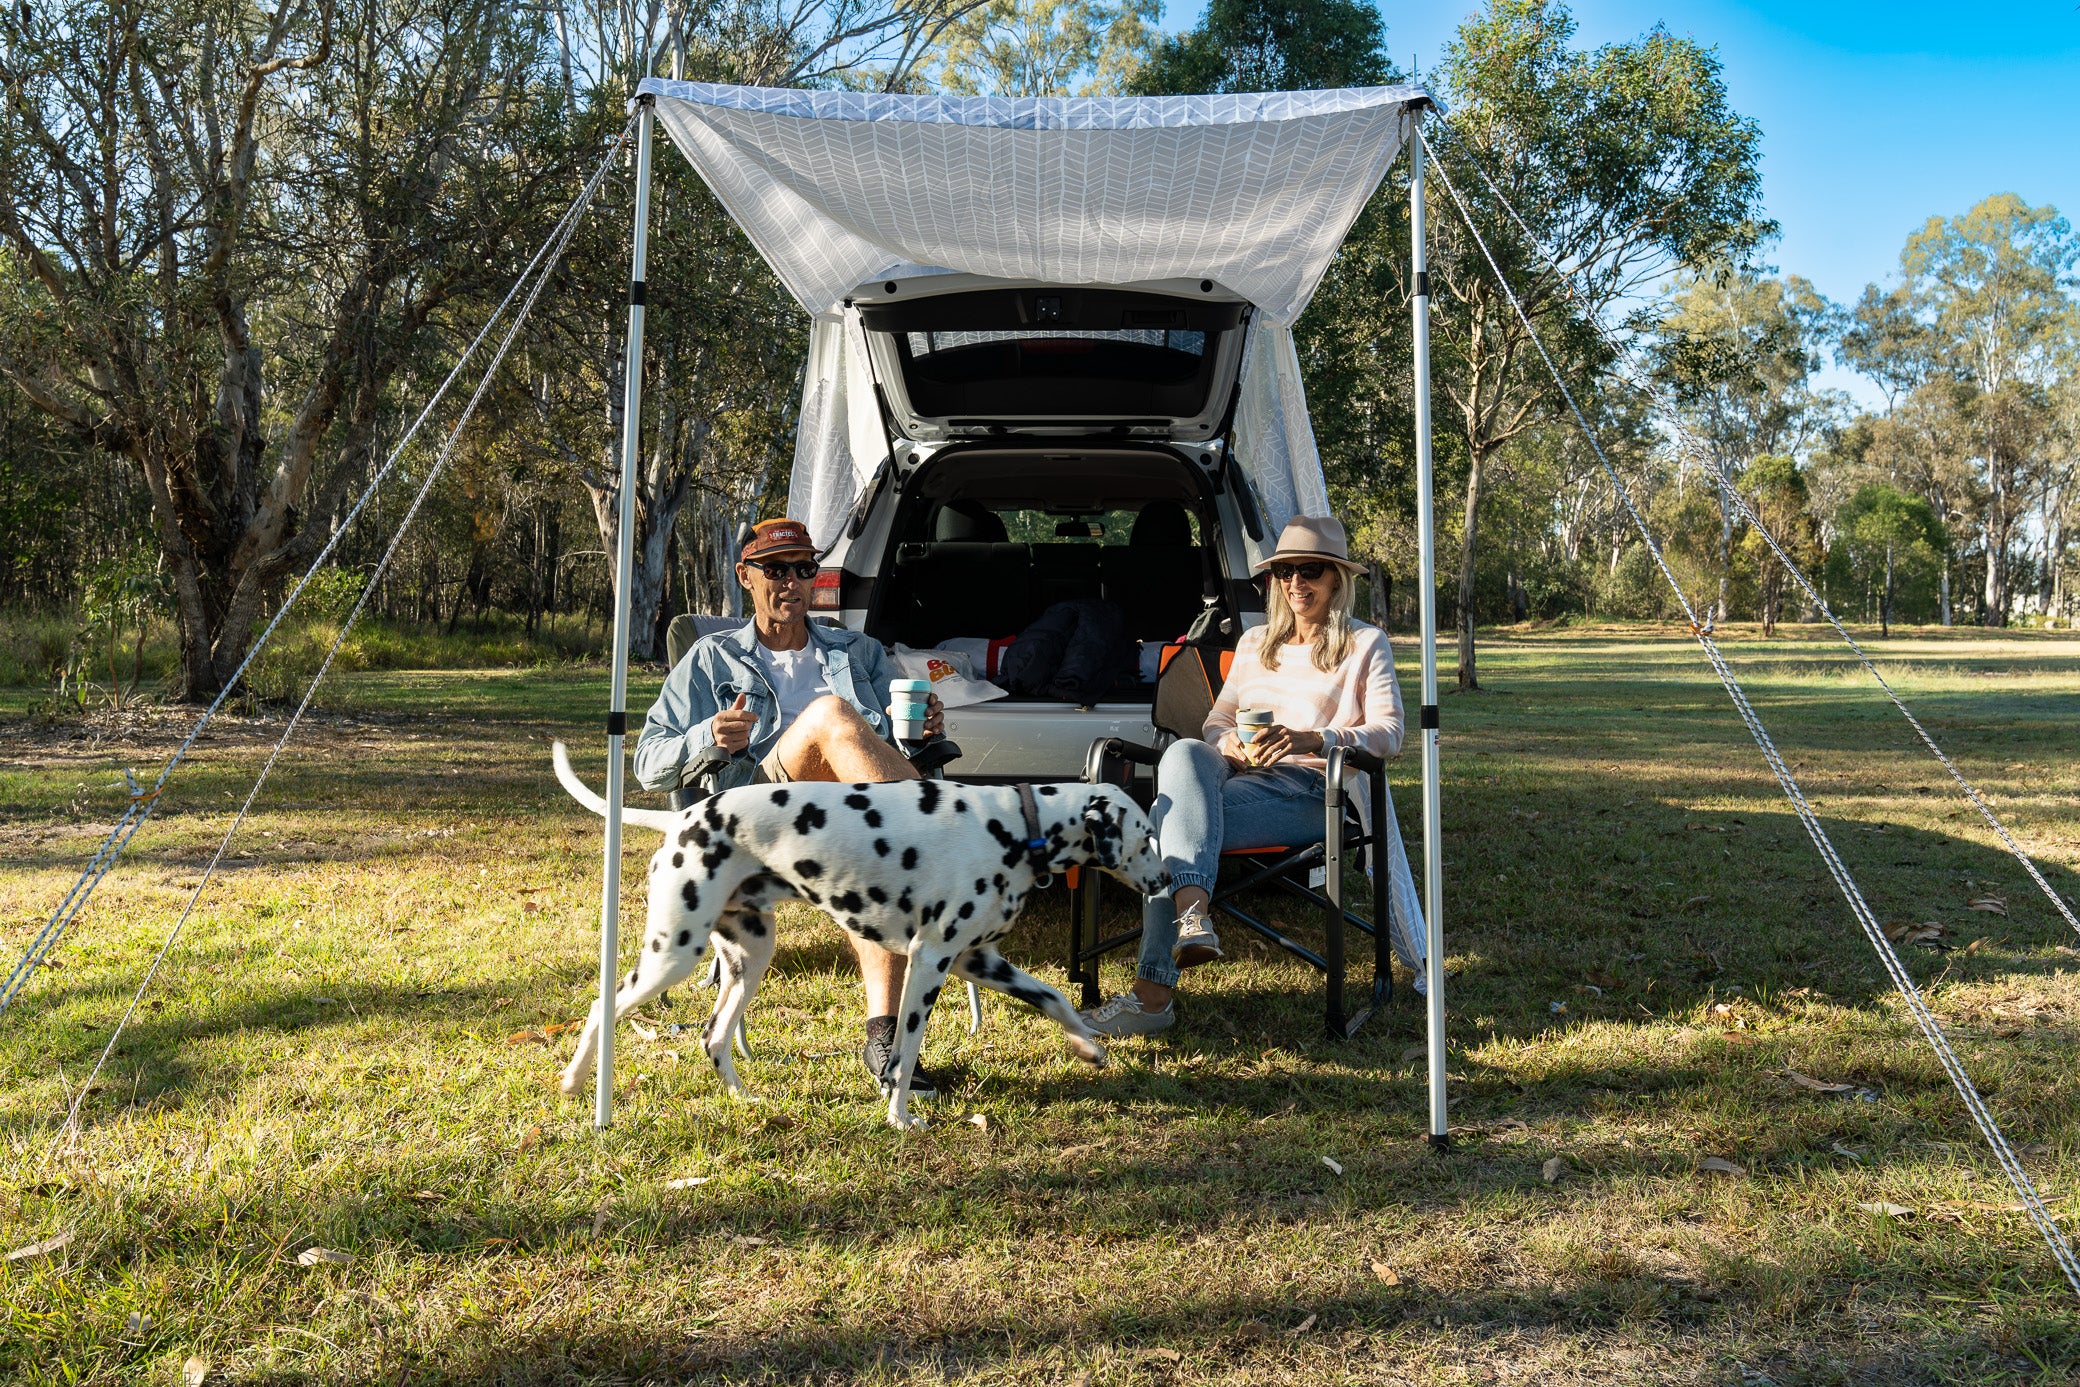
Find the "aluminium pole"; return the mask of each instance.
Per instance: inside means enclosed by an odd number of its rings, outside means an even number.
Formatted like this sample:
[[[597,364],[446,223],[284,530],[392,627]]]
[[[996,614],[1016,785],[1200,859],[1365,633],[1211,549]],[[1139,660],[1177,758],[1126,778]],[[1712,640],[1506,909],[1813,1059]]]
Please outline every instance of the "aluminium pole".
[[[611,664],[612,691],[608,719],[608,757],[599,977],[601,1020],[595,1094],[595,1128],[604,1130],[612,1121],[614,1008],[618,967],[618,922],[625,759],[627,668],[629,660],[635,517],[635,460],[639,449],[647,245],[654,97],[638,96],[639,116],[635,150],[637,163],[620,468],[615,603]]]
[[[1412,113],[1411,246],[1414,377],[1414,427],[1417,463],[1422,697],[1421,709],[1425,942],[1430,1116],[1429,1142],[1440,1151],[1449,1149],[1442,955],[1443,951],[1439,721],[1436,645],[1435,545],[1429,333],[1430,292],[1425,243],[1425,162],[1427,154],[1419,109]]]

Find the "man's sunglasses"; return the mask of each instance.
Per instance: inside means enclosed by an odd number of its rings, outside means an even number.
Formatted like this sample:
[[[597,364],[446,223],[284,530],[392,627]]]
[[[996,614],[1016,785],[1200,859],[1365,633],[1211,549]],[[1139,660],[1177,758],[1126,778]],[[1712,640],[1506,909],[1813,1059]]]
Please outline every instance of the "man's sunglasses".
[[[783,581],[790,577],[806,582],[813,580],[819,572],[819,565],[813,560],[792,561],[776,560],[744,560],[747,566],[757,569],[774,581]]]
[[[1274,563],[1270,566],[1268,572],[1273,580],[1281,582],[1287,581],[1297,576],[1307,582],[1319,581],[1331,565],[1317,561],[1298,564]]]

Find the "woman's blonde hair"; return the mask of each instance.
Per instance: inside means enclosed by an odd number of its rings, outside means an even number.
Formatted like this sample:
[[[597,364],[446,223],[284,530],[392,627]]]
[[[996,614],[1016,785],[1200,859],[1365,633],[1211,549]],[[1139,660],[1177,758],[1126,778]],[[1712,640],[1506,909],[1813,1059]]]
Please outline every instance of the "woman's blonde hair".
[[[1333,672],[1349,654],[1353,643],[1352,620],[1356,591],[1353,575],[1339,565],[1331,564],[1337,583],[1330,597],[1329,612],[1311,648],[1312,663],[1321,672]],[[1281,649],[1292,640],[1297,629],[1297,618],[1285,594],[1284,584],[1273,578],[1267,584],[1265,633],[1260,651],[1261,662],[1268,669],[1277,670]]]

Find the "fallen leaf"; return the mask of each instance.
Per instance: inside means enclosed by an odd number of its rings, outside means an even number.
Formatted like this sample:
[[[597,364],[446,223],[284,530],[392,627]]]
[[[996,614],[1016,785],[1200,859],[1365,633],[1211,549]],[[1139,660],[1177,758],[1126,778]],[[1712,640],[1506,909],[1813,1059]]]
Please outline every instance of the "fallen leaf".
[[[1339,1176],[1344,1175],[1344,1167],[1332,1158],[1323,1155],[1320,1162],[1327,1167],[1335,1174]]]
[[[1426,1057],[1428,1053],[1427,1045],[1416,1045],[1405,1048],[1401,1055],[1401,1062],[1405,1063],[1411,1060]]]
[[[501,997],[493,999],[492,1006],[507,1006],[512,1005],[514,999],[507,997]]]
[[[1721,1033],[1721,1038],[1731,1043],[1746,1046],[1756,1046],[1764,1043],[1762,1037],[1743,1031],[1729,1031]]]
[[[530,1043],[549,1044],[550,1037],[544,1030],[529,1028],[506,1036],[504,1043],[508,1045],[516,1045]]]
[[[1558,1015],[1567,1013],[1568,1008],[1565,1003],[1557,1001],[1551,1001],[1549,1004],[1549,1014]]]
[[[581,1029],[584,1023],[582,1020],[572,1020],[545,1026],[541,1032],[544,1036],[552,1037]]]
[[[68,1229],[43,1240],[13,1250],[8,1253],[6,1260],[10,1262],[18,1261],[46,1255],[60,1250],[69,1245],[74,1236],[73,1231]]]
[[[1915,944],[1939,940],[1945,929],[1939,922],[1927,922],[1916,924],[1905,922],[1896,922],[1884,928],[1886,937],[1895,944]]]
[[[348,1264],[355,1260],[353,1255],[337,1250],[321,1247],[311,1247],[298,1254],[296,1261],[299,1266],[310,1267],[321,1264]]]
[[[1166,1348],[1158,1348],[1149,1351],[1149,1356],[1173,1364],[1181,1362],[1183,1355],[1177,1350]]]
[[[1698,895],[1687,898],[1682,904],[1681,908],[1686,909],[1708,903],[1712,897],[1708,895]]]
[[[1915,1216],[1916,1211],[1912,1208],[1881,1200],[1868,1203],[1859,1203],[1856,1207],[1862,1211],[1897,1219]]]
[[[183,1369],[183,1377],[184,1387],[203,1387],[210,1371],[211,1365],[208,1359],[196,1354],[186,1360]]]
[[[1856,1086],[1851,1084],[1824,1082],[1809,1077],[1788,1068],[1783,1071],[1784,1076],[1799,1087],[1819,1093],[1828,1094],[1849,1091]]]
[[[1611,974],[1597,971],[1591,971],[1585,974],[1585,978],[1588,983],[1607,990],[1614,990],[1622,986],[1619,978]]]
[[[1556,1156],[1545,1161],[1541,1167],[1542,1179],[1549,1184],[1556,1184],[1569,1174],[1569,1169],[1563,1158]]]
[[[1375,1260],[1370,1263],[1371,1270],[1375,1277],[1383,1284],[1389,1286],[1397,1286],[1401,1284],[1401,1279],[1393,1268],[1388,1264]]]
[[[694,1176],[674,1179],[667,1181],[665,1187],[669,1189],[677,1189],[694,1188],[709,1182],[715,1177],[707,1176]]]
[[[967,1116],[964,1121],[984,1131],[989,1129],[990,1124],[986,1115],[981,1113],[975,1113]]]
[[[1702,1172],[1724,1174],[1734,1176],[1744,1176],[1748,1173],[1746,1169],[1726,1159],[1715,1156],[1707,1156],[1698,1160],[1696,1168]]]
[[[1982,896],[1969,899],[1966,904],[1966,908],[1971,910],[2006,915],[2005,903],[2002,898],[1990,896]]]
[[[126,1335],[141,1337],[153,1328],[153,1319],[149,1314],[133,1311],[127,1317],[124,1331]]]
[[[1861,1152],[1849,1148],[1838,1142],[1831,1144],[1831,1151],[1836,1154],[1844,1156],[1860,1163],[1864,1162],[1865,1158]]]
[[[736,1245],[746,1247],[762,1247],[767,1245],[767,1240],[759,1237],[744,1235],[733,1235],[732,1242]]]
[[[540,1124],[533,1124],[522,1134],[516,1148],[516,1153],[524,1153],[538,1145],[542,1134],[542,1128]]]
[[[411,1191],[407,1197],[417,1202],[438,1202],[446,1198],[445,1194],[439,1192],[423,1189]]]
[[[655,1042],[658,1038],[658,1031],[631,1019],[628,1023],[631,1030],[642,1039]]]
[[[1603,988],[1595,984],[1585,983],[1573,985],[1573,991],[1582,995],[1591,995],[1600,997],[1603,992]]]
[[[1316,1325],[1318,1317],[1315,1313],[1309,1313],[1301,1323],[1287,1332],[1289,1336],[1297,1337],[1310,1331]]]

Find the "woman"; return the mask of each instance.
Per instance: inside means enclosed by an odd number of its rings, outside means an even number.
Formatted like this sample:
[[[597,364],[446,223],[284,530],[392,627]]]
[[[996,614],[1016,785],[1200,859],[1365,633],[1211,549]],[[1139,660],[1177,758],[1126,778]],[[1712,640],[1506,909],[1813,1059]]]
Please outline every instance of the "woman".
[[[1158,764],[1153,820],[1172,881],[1172,895],[1147,898],[1138,974],[1132,990],[1082,1015],[1093,1030],[1112,1035],[1152,1034],[1173,1025],[1179,970],[1222,956],[1219,938],[1206,916],[1222,850],[1303,845],[1323,840],[1326,750],[1340,744],[1384,756],[1398,755],[1403,735],[1403,709],[1387,635],[1352,616],[1356,574],[1341,521],[1326,517],[1297,517],[1285,527],[1274,554],[1255,568],[1269,571],[1265,625],[1248,630],[1238,643],[1230,673],[1203,729],[1204,740],[1178,740]],[[1237,736],[1237,712],[1244,708],[1270,711],[1272,720],[1246,743]]]

